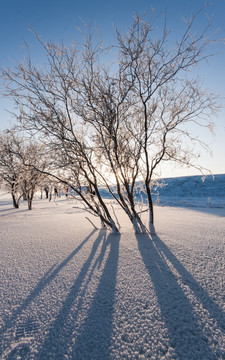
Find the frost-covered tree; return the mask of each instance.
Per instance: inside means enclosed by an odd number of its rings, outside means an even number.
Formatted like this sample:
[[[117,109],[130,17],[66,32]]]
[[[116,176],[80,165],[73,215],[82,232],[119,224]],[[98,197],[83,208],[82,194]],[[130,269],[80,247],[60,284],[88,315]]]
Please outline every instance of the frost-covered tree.
[[[161,36],[153,36],[154,30],[152,23],[144,18],[136,15],[128,32],[124,36],[117,30],[117,42],[119,58],[117,78],[112,80],[118,84],[117,98],[123,99],[118,104],[122,109],[116,113],[123,117],[123,126],[130,139],[126,149],[127,153],[134,155],[135,159],[137,154],[133,151],[134,147],[139,154],[138,161],[138,173],[144,184],[148,202],[149,212],[149,230],[154,233],[153,203],[151,193],[152,181],[157,174],[158,168],[163,162],[172,161],[178,164],[196,168],[203,172],[202,166],[198,162],[199,153],[195,151],[195,144],[199,145],[206,150],[208,146],[194,134],[197,128],[207,128],[211,132],[213,128],[212,116],[218,109],[218,97],[202,88],[199,79],[191,76],[191,72],[208,57],[206,51],[210,42],[207,34],[210,24],[208,23],[201,33],[195,33],[193,29],[200,13],[186,20],[186,28],[180,39],[176,39],[175,45],[168,45],[171,41],[165,24]],[[116,97],[111,90],[111,99]]]
[[[147,22],[145,17],[135,16],[132,25],[124,35],[117,31],[117,61],[113,68],[99,66],[100,61],[93,50],[91,42],[87,42],[86,50],[88,61],[86,65],[86,75],[82,82],[77,103],[78,114],[93,127],[95,136],[95,150],[106,173],[113,175],[116,186],[116,199],[128,215],[137,230],[145,231],[135,201],[136,186],[138,179],[143,185],[143,190],[147,196],[149,216],[149,231],[154,234],[153,200],[151,192],[160,166],[163,162],[172,161],[178,164],[196,168],[200,171],[204,170],[198,162],[198,154],[194,149],[196,144],[207,150],[206,144],[195,135],[195,130],[202,127],[212,131],[213,125],[211,118],[214,112],[218,110],[218,97],[202,89],[199,79],[191,78],[190,73],[196,66],[207,58],[206,51],[210,41],[207,36],[208,24],[201,34],[196,34],[192,31],[197,15],[192,17],[186,24],[185,32],[174,45],[168,46],[169,34],[165,26],[160,37],[154,36],[154,30],[151,19]]]
[[[19,208],[20,201],[23,196],[23,193],[20,186],[20,180],[21,162],[14,153],[11,152],[12,146],[12,142],[9,136],[5,134],[1,134],[0,139],[0,174],[2,186],[4,188],[10,192],[12,197],[14,207]]]
[[[11,192],[14,207],[19,208],[20,201],[22,197],[27,200],[29,210],[32,210],[32,203],[34,195],[44,178],[43,171],[45,170],[46,164],[45,159],[41,156],[43,153],[43,146],[35,142],[28,141],[21,137],[15,135],[13,131],[4,131],[0,137],[0,167],[3,186]]]
[[[151,192],[154,177],[158,174],[158,166],[166,161],[173,161],[177,163],[202,169],[196,161],[197,156],[188,146],[197,143],[206,149],[206,145],[189,130],[195,126],[212,129],[211,115],[218,109],[216,96],[203,90],[198,80],[191,78],[191,70],[207,58],[206,51],[210,42],[207,36],[208,24],[199,35],[194,32],[194,24],[200,14],[191,16],[181,37],[172,46],[166,26],[154,36],[153,19],[136,15],[130,27],[124,35],[116,29],[116,42],[113,47],[105,49],[102,43],[86,30],[83,42],[68,47],[63,44],[44,42],[36,35],[46,54],[45,67],[38,67],[34,65],[28,51],[28,55],[24,63],[20,63],[13,69],[3,69],[2,74],[5,81],[7,95],[13,97],[19,110],[14,115],[26,131],[39,134],[39,138],[45,145],[51,159],[47,173],[65,185],[70,186],[89,210],[101,218],[102,223],[114,230],[118,231],[114,214],[109,209],[99,190],[103,184],[130,218],[136,232],[145,232],[146,228],[141,219],[140,214],[135,198],[137,182],[142,183],[147,198],[149,217],[149,231],[154,233],[153,205]]]

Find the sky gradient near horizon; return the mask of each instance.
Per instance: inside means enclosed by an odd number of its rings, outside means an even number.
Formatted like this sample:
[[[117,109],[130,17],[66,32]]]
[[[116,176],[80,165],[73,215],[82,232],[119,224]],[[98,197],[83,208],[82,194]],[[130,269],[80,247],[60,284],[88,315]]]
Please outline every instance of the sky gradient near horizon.
[[[43,61],[39,46],[32,33],[29,29],[33,29],[41,36],[43,40],[62,41],[69,44],[76,39],[78,33],[76,29],[82,25],[82,19],[93,26],[95,24],[99,25],[102,33],[103,40],[110,43],[113,41],[114,25],[123,31],[130,22],[135,11],[139,13],[151,13],[151,7],[155,8],[156,16],[167,11],[167,24],[174,37],[179,36],[184,28],[183,17],[190,17],[192,11],[197,12],[204,4],[205,0],[115,0],[111,2],[100,0],[93,1],[89,0],[78,1],[74,0],[10,0],[1,2],[0,23],[0,67],[11,67],[26,55],[24,40],[30,45],[35,62],[39,63]],[[207,136],[204,132],[203,139],[210,144],[212,155],[202,152],[201,164],[211,170],[214,174],[225,173],[225,100],[223,100],[221,112],[214,119],[216,125],[215,136]],[[212,45],[212,51],[218,54],[210,58],[208,64],[203,63],[199,70],[199,74],[205,87],[225,98],[225,43]],[[200,31],[206,22],[206,15],[212,16],[213,23],[212,32],[219,29],[217,36],[225,39],[225,0],[213,0],[201,16],[196,31]],[[0,130],[9,126],[10,116],[6,110],[10,110],[12,105],[9,101],[0,97]],[[176,168],[166,165],[162,170],[162,177],[178,176],[197,174],[193,169]]]

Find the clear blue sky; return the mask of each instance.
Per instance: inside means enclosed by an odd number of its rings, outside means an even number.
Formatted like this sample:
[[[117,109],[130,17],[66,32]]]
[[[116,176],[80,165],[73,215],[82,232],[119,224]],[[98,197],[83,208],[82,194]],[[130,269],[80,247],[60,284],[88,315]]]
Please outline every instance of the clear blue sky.
[[[153,6],[157,14],[167,11],[168,28],[172,30],[175,37],[181,32],[184,25],[182,17],[189,17],[192,11],[196,11],[204,5],[204,0],[116,0],[112,1],[100,0],[11,0],[1,1],[0,18],[0,66],[13,66],[13,61],[21,60],[25,54],[24,41],[28,42],[32,48],[32,53],[35,57],[35,61],[42,62],[41,54],[37,43],[29,29],[33,27],[44,40],[63,41],[69,44],[72,40],[76,39],[77,33],[75,28],[81,25],[80,17],[90,24],[97,23],[100,27],[105,41],[113,40],[113,24],[120,28],[125,29],[135,11],[142,12],[149,12]],[[216,127],[216,137],[203,138],[211,144],[212,156],[203,153],[201,161],[202,165],[210,169],[215,173],[225,173],[225,99],[224,108],[215,119]],[[219,94],[225,98],[225,43],[214,48],[218,53],[215,57],[211,58],[209,64],[204,64],[199,71],[205,87]],[[213,14],[213,30],[220,28],[219,36],[225,39],[225,0],[212,0],[206,11],[209,15]],[[0,98],[0,129],[6,128],[9,124],[10,117],[5,109],[10,109],[11,104],[4,99]],[[196,174],[193,170],[183,169],[175,169],[167,166],[161,170],[164,177]],[[197,26],[201,29],[205,18],[203,14]]]

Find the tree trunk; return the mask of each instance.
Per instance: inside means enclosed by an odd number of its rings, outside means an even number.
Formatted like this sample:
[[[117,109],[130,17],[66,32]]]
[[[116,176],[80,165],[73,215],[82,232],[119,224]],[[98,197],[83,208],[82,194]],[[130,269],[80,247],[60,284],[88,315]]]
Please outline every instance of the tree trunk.
[[[14,208],[18,209],[19,207],[19,201],[16,201],[16,197],[15,197],[14,193],[10,194],[12,195],[13,204]]]
[[[32,203],[34,195],[34,191],[32,190],[31,189],[30,193],[27,194],[28,209],[31,210],[32,210]]]
[[[153,203],[152,199],[151,192],[149,185],[149,181],[146,181],[145,184],[147,196],[148,201],[149,213],[149,230],[151,235],[153,235],[155,234],[154,219],[154,214]]]
[[[137,233],[141,234],[146,233],[146,229],[140,217],[137,213],[135,209],[133,207],[132,212],[132,220],[131,220],[133,224],[135,231],[135,233]]]
[[[31,210],[32,210],[32,199],[28,199],[27,202],[28,200],[28,209]]]

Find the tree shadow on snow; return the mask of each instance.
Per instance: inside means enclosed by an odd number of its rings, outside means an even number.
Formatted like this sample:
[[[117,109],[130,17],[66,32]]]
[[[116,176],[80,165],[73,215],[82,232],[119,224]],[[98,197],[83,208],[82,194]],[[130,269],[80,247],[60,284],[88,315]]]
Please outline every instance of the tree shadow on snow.
[[[207,338],[204,334],[199,320],[195,314],[193,306],[181,287],[180,282],[191,291],[201,304],[201,305],[217,323],[217,324],[224,332],[225,317],[223,312],[215,302],[211,299],[207,293],[184,267],[160,238],[156,234],[152,239],[147,235],[137,235],[138,247],[144,263],[152,281],[155,290],[162,317],[165,323],[170,341],[170,345],[174,350],[177,359],[181,360],[186,359],[217,359],[216,355],[210,347]]]
[[[70,253],[68,257],[64,260],[57,266],[53,265],[45,274],[40,280],[34,289],[30,293],[24,301],[14,310],[10,316],[3,319],[4,323],[0,330],[0,338],[2,339],[3,345],[0,345],[0,356],[6,351],[10,344],[10,342],[16,340],[12,336],[13,333],[17,333],[17,329],[25,329],[25,324],[21,323],[20,319],[23,313],[28,307],[45,288],[59,273],[78,253],[85,244],[94,234],[97,230],[93,230],[80,244],[77,248]],[[11,336],[8,336],[9,331],[11,334]]]
[[[101,230],[94,243],[87,259],[83,265],[55,320],[51,325],[49,332],[36,358],[39,359],[54,359],[54,360],[67,358],[80,359],[100,359],[105,360],[109,359],[109,350],[112,328],[113,311],[118,259],[119,243],[120,237],[110,234],[106,238],[106,232]],[[93,277],[95,277],[95,269],[99,269],[104,261],[105,263],[96,289],[93,300],[92,295],[88,295],[88,287]],[[99,255],[95,256],[100,245],[102,246]],[[87,297],[90,296],[90,301]]]
[[[101,277],[93,300],[86,319],[80,331],[73,349],[72,356],[73,359],[80,359],[91,360],[95,359],[102,360],[106,360],[110,358],[110,342],[112,334],[112,328],[116,282],[118,262],[119,246],[119,235],[110,234],[104,244],[102,251],[103,256],[108,246],[109,247],[109,251]]]
[[[6,200],[0,200],[0,211],[2,211],[1,207],[4,206],[12,206],[12,201]]]

